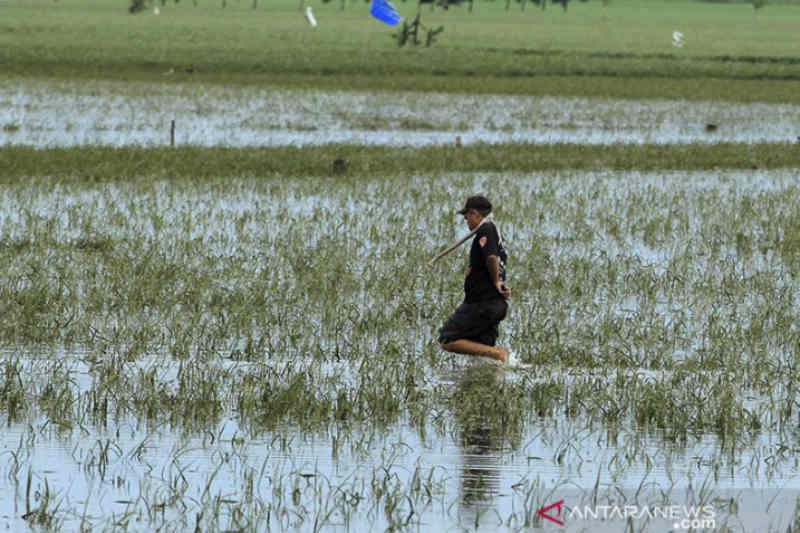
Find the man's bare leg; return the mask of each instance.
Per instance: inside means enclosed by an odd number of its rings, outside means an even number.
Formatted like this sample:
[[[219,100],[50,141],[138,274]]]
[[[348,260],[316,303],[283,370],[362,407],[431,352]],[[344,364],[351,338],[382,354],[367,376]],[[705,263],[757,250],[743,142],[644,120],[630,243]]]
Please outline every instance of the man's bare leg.
[[[473,341],[465,339],[459,339],[448,343],[441,344],[442,348],[447,351],[462,354],[487,357],[500,361],[504,363],[508,361],[508,350],[500,346],[495,347],[486,345]]]

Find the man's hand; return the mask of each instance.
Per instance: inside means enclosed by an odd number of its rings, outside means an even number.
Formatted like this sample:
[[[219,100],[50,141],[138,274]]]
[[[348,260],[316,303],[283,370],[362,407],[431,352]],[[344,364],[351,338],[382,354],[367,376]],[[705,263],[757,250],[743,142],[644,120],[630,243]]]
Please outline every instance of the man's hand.
[[[490,278],[498,291],[505,299],[509,298],[510,294],[510,288],[506,286],[500,277],[500,260],[498,256],[494,255],[491,255],[486,258],[486,263]]]
[[[499,281],[495,283],[495,286],[498,291],[503,297],[503,298],[508,299],[510,296],[511,292],[511,288],[505,285],[504,281]]]

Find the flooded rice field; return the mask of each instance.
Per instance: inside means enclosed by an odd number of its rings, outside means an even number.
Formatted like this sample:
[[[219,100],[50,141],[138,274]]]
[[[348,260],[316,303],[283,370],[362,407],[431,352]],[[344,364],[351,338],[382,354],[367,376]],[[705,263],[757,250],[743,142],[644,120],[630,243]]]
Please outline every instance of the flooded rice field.
[[[800,336],[796,323],[800,268],[800,198],[795,171],[485,174],[322,179],[251,178],[60,184],[41,178],[0,188],[0,339],[0,456],[0,527],[16,531],[29,526],[62,530],[335,530],[780,531],[794,526],[800,486],[797,458]],[[427,259],[466,228],[454,211],[474,190],[490,193],[510,252],[511,312],[500,337],[529,367],[509,369],[444,353],[436,345],[436,330],[460,300],[466,249],[428,269]]]
[[[170,144],[171,121],[175,120],[175,144],[182,145],[245,147],[343,143],[396,146],[420,146],[459,143],[519,143],[644,144],[742,142],[794,142],[800,135],[800,106],[758,103],[694,102],[674,100],[619,100],[582,98],[420,93],[372,93],[213,87],[191,84],[160,84],[99,82],[21,81],[0,81],[0,145],[26,145],[38,147],[67,147],[89,145],[129,146],[156,146]]]

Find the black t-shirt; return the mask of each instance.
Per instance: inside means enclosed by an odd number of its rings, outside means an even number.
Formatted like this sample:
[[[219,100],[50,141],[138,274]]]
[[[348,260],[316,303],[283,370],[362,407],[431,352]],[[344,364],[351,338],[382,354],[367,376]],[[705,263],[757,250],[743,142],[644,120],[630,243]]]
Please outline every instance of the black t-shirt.
[[[492,282],[486,264],[486,258],[493,254],[500,258],[500,279],[506,281],[506,267],[507,255],[497,229],[493,222],[487,221],[480,226],[473,239],[470,251],[469,266],[464,284],[465,302],[478,302],[498,298],[502,300],[502,296]]]

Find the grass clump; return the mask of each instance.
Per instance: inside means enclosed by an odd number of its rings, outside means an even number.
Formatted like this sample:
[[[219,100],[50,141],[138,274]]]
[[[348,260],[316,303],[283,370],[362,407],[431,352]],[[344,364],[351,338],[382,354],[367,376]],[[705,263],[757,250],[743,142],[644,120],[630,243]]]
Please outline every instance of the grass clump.
[[[507,383],[504,379],[502,371],[496,368],[479,366],[468,368],[458,382],[457,386],[450,397],[448,403],[461,430],[462,439],[468,441],[484,434],[499,449],[505,441],[514,446],[518,444],[522,429],[527,417],[524,400],[527,392],[522,384]]]
[[[317,428],[328,423],[335,413],[337,417],[345,418],[350,411],[349,402],[345,395],[338,395],[335,401],[324,397],[320,398],[308,375],[303,372],[288,373],[288,376],[284,375],[280,380],[263,375],[249,376],[244,379],[238,394],[237,405],[243,419],[252,421],[260,427],[271,428],[281,427],[287,424],[295,424],[305,428]]]
[[[3,371],[3,377],[2,386],[0,389],[0,410],[6,413],[9,424],[20,419],[24,415],[28,405],[25,386],[23,383],[21,375],[23,369],[19,361],[4,360],[2,363]]]

